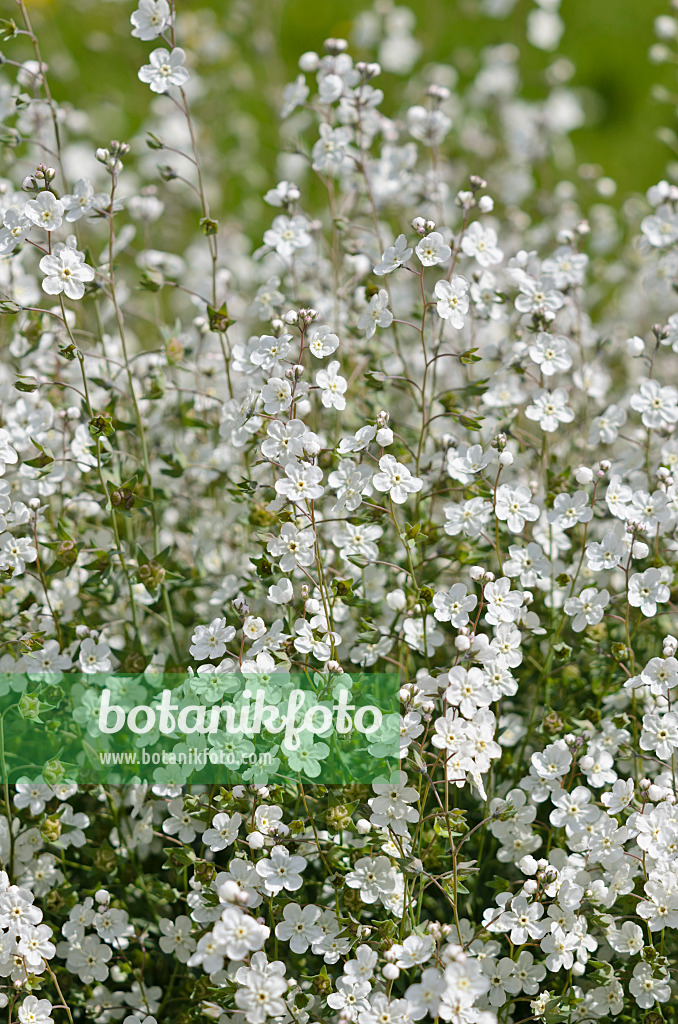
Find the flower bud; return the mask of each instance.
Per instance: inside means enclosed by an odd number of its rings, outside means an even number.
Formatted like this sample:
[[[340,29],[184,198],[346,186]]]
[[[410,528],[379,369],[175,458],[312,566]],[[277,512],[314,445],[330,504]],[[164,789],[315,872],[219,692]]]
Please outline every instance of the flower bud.
[[[332,54],[337,55],[348,50],[348,43],[345,39],[330,37],[324,41],[323,48]]]
[[[626,342],[626,350],[628,355],[632,357],[637,357],[641,355],[645,348],[645,343],[639,336],[630,337]]]
[[[579,484],[586,485],[591,483],[593,479],[593,472],[589,467],[581,466],[576,469],[574,476],[576,480]]]
[[[395,590],[391,591],[386,594],[386,603],[390,610],[397,612],[403,611],[406,606],[406,598],[404,592],[401,588],[396,588]]]
[[[259,831],[253,831],[246,839],[251,850],[258,850],[262,849],[265,844],[265,837]]]
[[[298,61],[299,69],[303,72],[311,73],[316,71],[319,67],[320,61],[317,53],[313,51],[307,51],[301,55]]]

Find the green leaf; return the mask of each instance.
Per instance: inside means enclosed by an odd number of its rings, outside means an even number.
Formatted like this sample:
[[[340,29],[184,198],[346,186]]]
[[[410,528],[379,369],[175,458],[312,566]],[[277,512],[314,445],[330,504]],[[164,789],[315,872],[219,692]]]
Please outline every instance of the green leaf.
[[[363,374],[362,380],[371,390],[382,391],[385,387],[388,381],[388,377],[383,371],[369,371]]]
[[[15,389],[21,392],[30,393],[37,391],[40,385],[34,378],[28,378],[27,376],[26,380],[21,380],[15,381],[14,385]],[[1,309],[2,304],[0,304],[0,311],[6,312]],[[17,313],[20,310],[16,310]]]
[[[457,417],[459,424],[468,430],[477,431],[482,430],[482,422],[485,417],[471,417],[464,414],[459,414]]]

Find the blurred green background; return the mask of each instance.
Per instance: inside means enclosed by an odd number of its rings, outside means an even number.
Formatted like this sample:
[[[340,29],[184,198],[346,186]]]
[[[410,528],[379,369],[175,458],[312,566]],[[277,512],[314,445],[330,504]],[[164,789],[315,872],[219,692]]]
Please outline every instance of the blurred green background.
[[[563,0],[561,11],[566,27],[557,54],[541,52],[525,40],[526,17],[535,5],[528,0],[519,0],[507,17],[497,20],[482,13],[480,0],[403,0],[397,6],[410,6],[417,19],[416,33],[425,60],[452,63],[463,78],[472,71],[481,48],[510,40],[520,48],[526,95],[536,97],[543,93],[545,71],[558,55],[568,58],[577,68],[571,84],[587,92],[586,107],[591,123],[573,134],[578,162],[597,165],[619,183],[618,202],[630,191],[642,190],[662,176],[672,152],[655,137],[658,127],[673,123],[674,111],[651,97],[654,84],[673,86],[674,75],[668,67],[651,65],[646,53],[654,41],[653,23],[656,16],[670,13],[668,0]],[[374,5],[366,0],[187,0],[175,6],[203,36],[218,28],[231,40],[227,48],[206,71],[214,79],[227,62],[232,78],[224,90],[223,107],[211,113],[221,124],[220,150],[238,164],[238,154],[228,149],[244,127],[249,132],[260,174],[254,174],[253,187],[267,187],[275,173],[277,130],[276,106],[282,84],[295,76],[297,56],[307,49],[318,49],[327,35],[350,36],[352,17]],[[62,79],[54,87],[55,94],[93,111],[103,138],[128,137],[137,128],[151,96],[136,87],[136,71],[154,45],[129,38],[129,15],[136,4],[115,0],[30,0],[29,6],[48,58]],[[384,76],[387,97],[393,76]],[[237,103],[232,100],[233,81],[237,82]]]

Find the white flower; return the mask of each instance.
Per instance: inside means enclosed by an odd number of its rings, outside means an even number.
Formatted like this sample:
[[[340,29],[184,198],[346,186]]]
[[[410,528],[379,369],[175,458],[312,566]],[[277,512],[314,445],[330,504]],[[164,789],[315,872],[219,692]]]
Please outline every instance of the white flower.
[[[412,248],[407,247],[407,241],[404,234],[400,234],[397,238],[394,245],[387,248],[383,254],[381,262],[374,267],[374,273],[380,277],[397,269],[405,263],[412,256]]]
[[[652,246],[665,247],[673,244],[678,238],[678,217],[669,205],[663,205],[657,209],[655,214],[645,217],[641,223],[641,230]]]
[[[10,443],[10,434],[4,429],[0,427],[0,476],[4,475],[7,465],[12,465],[18,463],[18,455],[16,450]]]
[[[634,967],[633,974],[629,984],[629,989],[639,1007],[649,1009],[657,1002],[667,1002],[670,997],[670,984],[668,976],[662,968],[657,969],[658,977],[654,976],[655,972],[649,963],[641,962]],[[678,238],[678,225],[676,232]]]
[[[288,463],[285,467],[286,480],[276,480],[275,488],[278,493],[293,502],[300,502],[319,498],[325,492],[321,482],[323,476],[321,468],[305,463]]]
[[[304,953],[312,943],[318,942],[323,937],[323,930],[317,923],[320,913],[320,908],[312,904],[301,907],[294,903],[288,903],[284,908],[282,914],[283,920],[276,925],[275,934],[278,939],[289,942],[291,951],[298,954]]]
[[[201,625],[197,626],[192,636],[192,644],[189,650],[192,657],[197,660],[214,659],[222,657],[226,652],[226,644],[232,640],[236,632],[234,626],[227,626],[225,618],[216,617],[209,625]]]
[[[542,373],[546,376],[550,376],[559,371],[564,371],[570,368],[572,364],[572,359],[569,353],[569,343],[567,338],[548,334],[543,332],[538,334],[533,344],[528,347],[528,353],[532,361],[538,365]]]
[[[602,795],[600,800],[606,808],[608,815],[615,816],[622,813],[622,811],[630,805],[634,796],[635,787],[633,778],[625,780],[619,779],[614,784],[611,791]]]
[[[392,891],[395,884],[390,860],[384,856],[371,857],[367,856],[358,859],[355,863],[352,870],[346,875],[345,882],[350,888],[360,890],[360,896],[363,903],[372,904],[377,902],[381,893],[387,893]]]
[[[572,763],[572,755],[564,740],[559,740],[547,746],[542,752],[534,752],[531,757],[531,763],[540,778],[549,780],[560,778],[567,773]]]
[[[214,925],[213,936],[221,955],[237,961],[243,960],[253,951],[261,949],[270,933],[270,929],[257,921],[254,917],[247,915],[238,907],[229,907],[222,912],[221,920]],[[189,966],[193,966],[192,959],[187,962]]]
[[[462,277],[458,275],[453,277],[451,281],[441,280],[436,283],[434,291],[437,301],[436,307],[438,314],[441,318],[450,322],[451,326],[460,330],[464,324],[464,316],[468,311],[469,306],[468,289],[468,282]]]
[[[564,604],[566,614],[573,616],[572,629],[576,632],[581,632],[589,625],[594,625],[602,621],[604,610],[609,602],[609,593],[606,589],[599,591],[591,587],[582,590],[578,597],[572,597],[567,599]]]
[[[332,652],[331,643],[332,639],[336,644],[337,634],[326,633],[321,637],[316,637],[312,627],[308,621],[299,619],[295,622],[294,627],[297,635],[294,641],[294,648],[302,654],[311,654],[318,660],[322,662],[328,661]]]
[[[523,313],[533,313],[545,315],[552,320],[554,313],[564,305],[564,296],[557,290],[553,288],[553,280],[547,277],[538,280],[525,275],[520,281],[519,287],[521,293],[515,300],[516,309]]]
[[[342,410],[346,408],[346,400],[344,396],[347,389],[347,380],[339,374],[340,363],[337,359],[328,364],[327,368],[316,372],[316,384],[321,390],[321,400],[324,407]]]
[[[552,257],[543,261],[542,268],[544,273],[552,278],[556,288],[564,288],[572,284],[582,284],[584,280],[584,273],[589,261],[588,256],[582,253],[578,253],[566,246],[555,251]]]
[[[385,289],[380,289],[377,294],[373,295],[371,299],[368,307],[359,319],[357,325],[359,330],[365,330],[368,339],[374,336],[377,327],[386,328],[390,326],[393,320],[393,315],[388,308],[388,294]]]
[[[449,705],[459,708],[465,718],[471,719],[480,707],[487,707],[491,702],[492,698],[485,675],[479,668],[473,667],[467,670],[461,666],[456,666],[449,670],[448,676],[449,684],[445,692],[445,698]]]
[[[163,822],[162,829],[165,834],[176,836],[183,843],[191,843],[195,837],[201,825],[196,816],[186,808],[182,797],[178,797],[169,801],[168,807],[169,815]]]
[[[445,263],[451,257],[451,247],[445,243],[442,235],[438,232],[434,231],[422,238],[416,247],[416,253],[423,266],[427,267]]]
[[[336,334],[332,333],[330,327],[325,325],[315,327],[311,327],[306,336],[310,353],[317,358],[324,358],[334,352],[339,347],[339,339]]]
[[[292,401],[292,389],[290,384],[286,379],[275,377],[271,377],[263,387],[261,394],[264,404],[264,411],[270,415],[274,415],[289,408]]]
[[[2,220],[3,226],[0,230],[0,256],[5,256],[11,253],[27,236],[31,228],[31,220],[15,207],[9,207],[5,212]]]
[[[370,482],[371,478],[371,472],[368,466],[356,465],[352,460],[346,459],[340,463],[339,468],[329,475],[328,482],[337,492],[337,500],[331,511],[335,514],[344,508],[354,512],[362,502],[362,496],[365,491],[371,492]]]
[[[523,600],[523,596],[521,592],[510,590],[511,582],[508,577],[501,577],[495,581],[486,584],[484,591],[484,598],[487,603],[486,620],[490,625],[499,625],[499,623],[508,623],[516,621],[520,616]]]
[[[266,633],[266,626],[264,620],[260,617],[250,616],[245,619],[242,628],[244,637],[251,641],[255,641]]]
[[[461,241],[461,247],[464,254],[475,259],[480,266],[485,267],[501,262],[504,254],[497,246],[497,236],[495,231],[490,227],[483,228],[479,221],[474,221],[468,228]]]
[[[643,715],[643,729],[641,734],[640,743],[641,748],[645,750],[653,750],[661,760],[670,760],[674,750],[678,747],[678,712],[669,712],[663,715],[647,714]]]
[[[304,75],[300,73],[297,77],[294,82],[288,84],[283,88],[282,95],[282,103],[279,116],[283,119],[287,118],[297,107],[303,105],[308,97],[310,91]]]
[[[562,388],[558,388],[552,391],[542,390],[533,397],[533,402],[524,411],[528,419],[538,422],[542,430],[546,432],[554,432],[559,429],[559,424],[573,422],[575,413],[567,404],[567,392]]]
[[[633,409],[641,413],[642,424],[649,429],[668,429],[678,421],[678,389],[670,385],[662,386],[655,380],[647,380],[640,384],[639,393],[631,396],[630,404]]]
[[[347,159],[347,148],[352,136],[351,130],[345,127],[332,128],[329,124],[322,122],[319,127],[320,138],[315,143],[312,150],[313,170],[334,174],[343,166]]]
[[[473,538],[477,537],[481,534],[483,527],[490,519],[492,512],[492,504],[477,496],[461,504],[450,503],[444,506],[444,511],[446,518],[444,529],[447,534],[455,536],[462,532],[467,536]]]
[[[112,948],[101,942],[96,934],[84,937],[78,947],[70,947],[68,951],[66,966],[68,970],[76,974],[84,984],[90,984],[95,981],[102,982],[107,979],[109,972],[107,964],[112,955]]]
[[[360,555],[371,561],[378,557],[378,546],[373,542],[383,535],[383,530],[379,525],[355,524],[346,521],[342,526],[333,533],[332,540],[341,550],[342,557],[346,559],[352,556]]]
[[[406,619],[404,623],[404,639],[409,646],[423,654],[432,655],[437,647],[443,643],[444,637],[440,630],[436,628],[435,619],[428,614],[425,618]]]
[[[283,578],[276,584],[269,586],[268,593],[268,597],[270,601],[276,604],[288,604],[293,598],[293,587],[291,582],[288,578]]]
[[[211,827],[202,834],[202,842],[213,852],[220,852],[235,842],[242,819],[241,815],[236,812],[232,816],[226,813],[220,812],[213,818]]]
[[[274,219],[271,228],[264,233],[264,244],[274,249],[283,258],[290,258],[296,249],[306,248],[310,244],[311,238],[307,231],[308,223],[305,217],[298,215],[291,217],[280,215]]]
[[[292,334],[283,334],[278,337],[270,335],[262,335],[259,340],[257,349],[250,354],[250,361],[255,365],[260,366],[265,373],[272,371],[276,364],[286,356],[289,350]]]
[[[73,194],[62,196],[62,202],[66,213],[65,218],[67,222],[76,222],[84,215],[94,210],[104,209],[110,205],[110,197],[104,193],[95,193],[91,182],[85,179],[79,179],[74,186]]]
[[[110,657],[111,651],[108,645],[102,642],[98,644],[92,637],[86,637],[81,644],[78,661],[81,669],[84,673],[91,674],[110,671],[112,667],[112,662]]]
[[[588,495],[583,491],[576,491],[572,496],[562,493],[555,496],[553,508],[548,513],[548,522],[554,524],[561,529],[570,529],[578,523],[585,523],[590,521],[593,515],[593,511],[588,505]]]
[[[533,587],[549,571],[549,561],[544,556],[541,546],[535,542],[531,542],[523,549],[517,545],[509,545],[508,551],[510,558],[504,561],[503,567],[505,574],[509,577],[519,576],[521,585],[525,587]]]
[[[635,573],[630,577],[628,589],[628,603],[634,607],[640,607],[642,614],[648,617],[654,616],[657,611],[657,603],[662,603],[668,601],[670,596],[670,590],[667,584],[666,570],[653,567],[642,573]]]
[[[409,469],[397,461],[393,456],[385,455],[379,459],[379,472],[374,476],[372,481],[373,485],[378,491],[388,493],[393,501],[399,505],[406,501],[409,494],[420,491],[423,486],[423,482],[420,478],[412,476]]]
[[[163,952],[173,956],[183,964],[187,962],[196,945],[195,941],[190,934],[193,924],[189,917],[180,914],[174,921],[166,918],[161,918],[158,923],[159,928],[162,934],[159,940],[159,945]]]
[[[61,226],[64,210],[64,204],[56,198],[52,192],[47,189],[38,194],[37,198],[26,203],[23,213],[35,225],[47,231],[55,230]]]
[[[440,108],[431,110],[419,105],[410,108],[407,113],[407,121],[410,134],[415,138],[429,146],[437,146],[442,142],[452,125],[451,119]]]
[[[480,444],[468,446],[463,445],[458,449],[449,449],[447,456],[447,470],[450,476],[465,484],[471,482],[476,474],[482,472],[493,460],[496,454],[491,450],[484,452]]]
[[[2,533],[0,537],[0,569],[12,568],[14,576],[22,575],[26,568],[26,564],[37,560],[37,551],[30,537],[16,537],[9,533]]]
[[[497,961],[494,957],[486,957],[481,964],[481,969],[488,979],[490,987],[486,998],[491,1006],[496,1007],[502,1006],[507,1000],[507,994],[510,990],[514,967],[513,961],[508,957],[504,957]]]
[[[145,41],[155,38],[164,31],[170,19],[170,7],[166,0],[139,0],[138,9],[129,17],[133,27],[132,36]]]
[[[34,995],[30,995],[25,997],[18,1009],[18,1019],[21,1024],[54,1024],[51,1014],[52,1006],[48,999],[40,999]]]
[[[95,276],[93,268],[84,262],[84,253],[59,243],[54,249],[54,254],[44,256],[39,263],[40,268],[46,276],[42,282],[42,288],[47,294],[56,295],[64,292],[67,297],[74,300],[81,299],[84,294],[84,283],[92,280]]]
[[[302,875],[307,863],[304,857],[296,855],[290,855],[287,849],[279,845],[272,847],[269,857],[259,860],[256,865],[257,874],[262,878],[267,891],[275,895],[283,890],[290,891],[295,891],[302,887]]]
[[[456,628],[466,625],[469,620],[469,613],[476,607],[477,599],[474,594],[468,594],[466,586],[460,583],[456,583],[450,587],[448,591],[441,591],[433,595],[434,617],[440,621],[449,621]]]
[[[644,937],[641,926],[631,921],[626,921],[619,930],[613,923],[607,931],[607,939],[613,949],[618,952],[625,953],[638,953],[644,948]],[[605,795],[603,795],[602,800],[605,801]]]
[[[314,530],[310,527],[302,530],[297,529],[292,523],[284,523],[282,527],[278,538],[273,538],[268,542],[267,551],[280,560],[280,569],[284,572],[291,572],[297,564],[303,566],[310,565],[314,558],[313,550],[315,538]]]
[[[578,937],[572,933],[566,933],[560,925],[555,925],[552,932],[543,937],[540,944],[542,951],[547,954],[545,961],[546,967],[553,972],[571,969],[573,964],[573,954],[578,944]]]
[[[144,83],[149,84],[151,91],[160,94],[167,93],[172,86],[181,87],[188,81],[189,75],[188,71],[184,66],[185,54],[182,48],[175,47],[171,52],[165,48],[161,47],[153,51],[150,55],[150,63],[141,67],[138,73],[139,79]]]
[[[498,519],[507,522],[508,529],[513,533],[522,533],[526,521],[536,521],[539,517],[539,507],[530,501],[532,496],[530,489],[523,484],[513,488],[507,484],[503,484],[498,487],[496,495],[495,513]]]
[[[599,416],[593,419],[589,439],[590,443],[595,444],[598,440],[606,444],[611,444],[617,439],[618,433],[618,428],[622,426],[626,422],[627,416],[625,411],[613,403]]]
[[[236,979],[240,986],[235,993],[235,1004],[239,1011],[243,1012],[248,1024],[263,1024],[267,1017],[284,1017],[287,1007],[282,997],[287,987],[287,980],[276,971],[277,963],[268,964],[263,954],[259,962],[256,954],[251,958],[252,968],[240,967],[236,974]]]

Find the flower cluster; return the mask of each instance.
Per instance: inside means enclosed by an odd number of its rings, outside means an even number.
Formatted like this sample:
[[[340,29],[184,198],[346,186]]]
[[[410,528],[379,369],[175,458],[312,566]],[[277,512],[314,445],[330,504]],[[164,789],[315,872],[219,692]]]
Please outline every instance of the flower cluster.
[[[521,95],[515,47],[490,47],[466,85],[443,65],[419,66],[412,11],[380,2],[355,24],[359,61],[342,38],[300,56],[296,79],[280,90],[284,180],[265,183],[256,213],[227,214],[221,190],[227,162],[210,139],[210,101],[223,102],[223,84],[204,68],[231,45],[207,18],[205,28],[164,0],[141,0],[130,21],[138,73],[129,82],[132,109],[153,93],[136,140],[82,140],[87,113],[53,99],[52,74],[23,3],[0,85],[4,130],[15,142],[0,189],[0,276],[3,346],[0,370],[0,698],[28,722],[63,712],[65,672],[82,679],[73,728],[86,736],[99,711],[98,675],[113,673],[113,685],[145,696],[170,671],[197,704],[243,703],[247,678],[259,676],[277,700],[299,672],[329,701],[341,679],[389,673],[399,698],[400,765],[394,773],[323,785],[329,746],[320,738],[291,753],[272,743],[270,759],[210,788],[163,764],[129,784],[77,785],[75,764],[22,765],[6,755],[0,716],[0,1003],[19,1024],[178,1024],[208,1018],[223,1024],[406,1024],[427,1019],[462,1024],[665,1020],[678,993],[678,626],[676,620],[678,516],[678,186],[664,179],[619,209],[565,182],[543,189],[585,112],[562,67],[540,100]],[[556,4],[537,4],[527,32],[536,47],[556,48],[562,27]],[[382,67],[408,79],[393,117],[379,85]],[[678,34],[668,15],[657,27],[666,42]],[[230,753],[249,754],[248,740],[232,740]],[[281,775],[283,753],[299,781]]]

